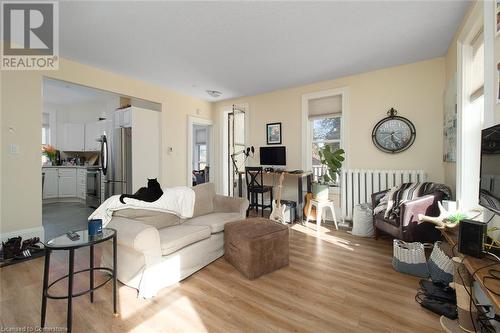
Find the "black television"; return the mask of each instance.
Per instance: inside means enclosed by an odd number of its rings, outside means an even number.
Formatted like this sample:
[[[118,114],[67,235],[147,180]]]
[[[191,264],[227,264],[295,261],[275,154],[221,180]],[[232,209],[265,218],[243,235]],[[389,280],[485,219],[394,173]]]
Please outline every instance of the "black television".
[[[479,204],[484,207],[500,215],[500,124],[487,128],[482,131],[481,146],[481,162],[480,175],[479,198]]]
[[[272,147],[260,147],[260,165],[269,166],[286,166],[286,146],[274,146]]]

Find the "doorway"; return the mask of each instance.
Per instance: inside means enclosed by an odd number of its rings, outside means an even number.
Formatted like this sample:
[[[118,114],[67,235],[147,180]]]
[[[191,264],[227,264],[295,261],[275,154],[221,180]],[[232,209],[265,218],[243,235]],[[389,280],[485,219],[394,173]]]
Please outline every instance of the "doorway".
[[[213,181],[211,171],[213,155],[213,121],[190,116],[188,120],[188,150],[187,173],[187,182],[188,186],[195,186],[204,183]]]
[[[245,105],[234,105],[224,109],[222,115],[222,135],[223,139],[222,156],[222,190],[224,195],[231,196],[235,196],[239,193],[238,173],[243,172],[246,164],[246,146],[248,107]]]
[[[55,79],[43,78],[43,103],[40,133],[42,153],[41,158],[42,198],[42,223],[47,240],[65,233],[70,230],[86,229],[88,216],[109,196],[113,194],[131,193],[144,184],[144,179],[159,177],[161,168],[160,161],[160,151],[161,136],[159,122],[161,108],[160,104]],[[137,142],[149,142],[148,149],[141,149],[141,145],[133,144],[133,140]],[[128,184],[118,191],[115,183]],[[118,139],[120,133],[131,135]],[[159,125],[156,129],[150,124]],[[134,136],[131,136],[133,126]]]

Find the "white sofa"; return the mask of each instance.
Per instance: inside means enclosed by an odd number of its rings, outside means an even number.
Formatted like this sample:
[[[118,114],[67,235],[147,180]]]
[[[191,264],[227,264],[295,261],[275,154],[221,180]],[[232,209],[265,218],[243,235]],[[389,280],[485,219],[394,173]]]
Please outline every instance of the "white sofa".
[[[172,214],[162,213],[152,211],[127,209],[115,212],[111,221],[107,227],[116,229],[118,233],[117,266],[117,277],[119,281],[138,290],[140,297],[147,298],[155,296],[160,289],[175,283],[189,276],[223,255],[224,251],[223,247],[224,225],[228,222],[240,220],[245,218],[249,200],[242,198],[225,197],[216,194],[214,184],[207,183],[193,187],[196,194],[193,218],[184,220]],[[102,263],[105,267],[112,267],[112,251],[111,246],[106,246],[103,252]]]

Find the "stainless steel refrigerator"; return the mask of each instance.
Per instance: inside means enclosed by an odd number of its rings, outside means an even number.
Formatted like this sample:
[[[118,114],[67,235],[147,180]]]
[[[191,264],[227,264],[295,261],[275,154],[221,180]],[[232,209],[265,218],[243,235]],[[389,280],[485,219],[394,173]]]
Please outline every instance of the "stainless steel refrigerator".
[[[102,170],[105,180],[105,197],[106,199],[113,195],[120,194],[132,194],[132,128],[117,128],[113,130],[113,134],[111,138],[106,137],[106,135],[103,135],[101,143],[101,160]]]

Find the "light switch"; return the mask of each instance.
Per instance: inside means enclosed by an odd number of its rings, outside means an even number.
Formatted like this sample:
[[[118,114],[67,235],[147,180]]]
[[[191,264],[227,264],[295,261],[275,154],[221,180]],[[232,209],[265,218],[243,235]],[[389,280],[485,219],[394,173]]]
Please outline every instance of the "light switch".
[[[13,154],[19,154],[20,152],[20,148],[18,144],[10,144],[10,153]]]

